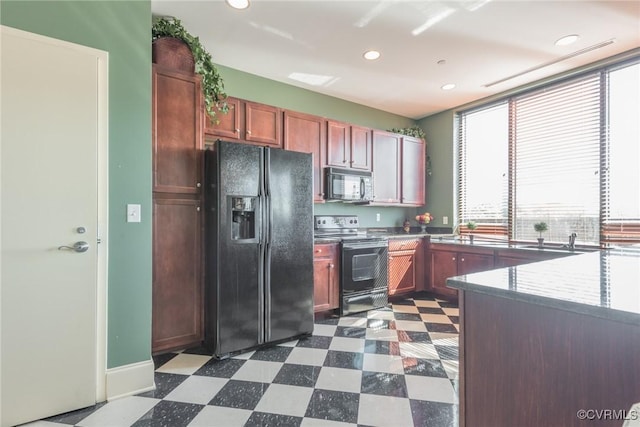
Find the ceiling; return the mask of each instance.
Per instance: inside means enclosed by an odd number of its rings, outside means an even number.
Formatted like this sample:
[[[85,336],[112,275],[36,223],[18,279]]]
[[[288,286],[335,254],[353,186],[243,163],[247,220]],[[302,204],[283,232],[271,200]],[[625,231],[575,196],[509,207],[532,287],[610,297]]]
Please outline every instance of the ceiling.
[[[640,1],[514,1],[492,0],[436,1],[386,0],[372,1],[305,0],[289,1],[253,0],[246,10],[231,9],[223,0],[151,0],[153,16],[172,16],[180,19],[190,33],[197,36],[212,56],[215,63],[284,83],[415,119],[454,107],[629,50],[640,47]],[[580,34],[579,41],[567,46],[555,46],[554,41],[568,34]],[[362,55],[368,48],[381,51],[381,57],[374,61],[366,61]],[[615,42],[584,53],[579,52],[611,40]],[[440,88],[448,82],[457,86],[447,92]]]

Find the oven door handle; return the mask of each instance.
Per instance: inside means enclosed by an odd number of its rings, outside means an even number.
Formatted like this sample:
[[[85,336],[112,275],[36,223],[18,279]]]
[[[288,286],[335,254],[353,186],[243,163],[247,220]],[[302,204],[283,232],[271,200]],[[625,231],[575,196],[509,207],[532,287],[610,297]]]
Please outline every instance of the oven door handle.
[[[373,248],[371,249],[380,248],[388,248],[388,241],[379,241],[377,242],[348,242],[350,243],[342,242],[342,250],[364,249]]]

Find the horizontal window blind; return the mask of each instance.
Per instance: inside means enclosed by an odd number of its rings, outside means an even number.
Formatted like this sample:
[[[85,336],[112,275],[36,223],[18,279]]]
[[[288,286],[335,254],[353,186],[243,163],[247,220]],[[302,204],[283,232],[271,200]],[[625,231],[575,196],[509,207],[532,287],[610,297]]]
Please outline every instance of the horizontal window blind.
[[[570,233],[576,233],[578,243],[597,243],[599,239],[600,185],[601,110],[601,81],[599,72],[586,76],[513,98],[510,117],[513,157],[513,183],[511,203],[512,231],[514,240],[533,240],[538,237],[533,224],[540,222],[547,222],[548,230],[542,235],[547,241],[567,243]]]
[[[608,142],[603,151],[601,167],[603,173],[602,192],[602,210],[601,243],[606,246],[617,243],[640,243],[640,63],[635,62],[612,70],[606,74],[606,100],[605,133]]]
[[[483,108],[459,114],[458,118],[457,169],[458,175],[457,214],[460,226],[459,230],[462,234],[469,232],[465,225],[470,221],[477,223],[477,229],[473,230],[473,234],[489,234],[507,237],[508,189],[508,105],[506,101]]]
[[[518,241],[532,241],[541,236],[548,242],[568,244],[570,234],[576,233],[578,243],[608,246],[640,243],[640,56],[635,58],[506,98],[502,101],[458,113],[457,156],[457,218],[460,234],[481,234]],[[549,229],[541,234],[535,231],[534,224],[544,221]],[[466,224],[471,220],[478,226],[471,231]]]

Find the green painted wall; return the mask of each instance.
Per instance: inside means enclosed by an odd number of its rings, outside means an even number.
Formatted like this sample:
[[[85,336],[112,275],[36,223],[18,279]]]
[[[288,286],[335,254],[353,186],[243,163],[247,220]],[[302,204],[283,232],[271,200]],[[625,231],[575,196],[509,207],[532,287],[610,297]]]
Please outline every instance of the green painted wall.
[[[412,119],[313,92],[309,90],[285,84],[226,67],[218,65],[220,73],[223,78],[227,93],[231,96],[333,119],[368,127],[382,129],[409,127],[416,123]],[[338,214],[348,214],[359,215],[362,227],[386,227],[401,226],[405,218],[415,216],[415,208],[385,207],[371,207],[352,205],[340,203],[315,204],[315,214],[319,215]],[[375,221],[376,213],[381,213],[381,222]]]
[[[151,335],[151,68],[150,31],[151,13],[149,0],[124,1],[15,1],[3,0],[0,4],[0,24],[104,50],[109,52],[109,273],[108,288],[108,368],[150,359]],[[126,203],[138,203],[142,205],[142,223],[126,223]]]
[[[436,226],[446,226],[453,227],[454,215],[454,161],[453,157],[454,153],[453,147],[454,135],[454,124],[455,114],[453,110],[449,110],[418,120],[418,125],[426,132],[427,153],[431,160],[431,175],[427,176],[426,206],[422,209],[417,209],[422,212],[428,211],[435,217],[431,225]],[[449,225],[442,224],[443,216],[449,216]]]
[[[314,92],[226,67],[218,65],[219,71],[223,79],[227,93],[232,96],[296,111],[311,114],[373,128],[382,129],[409,127],[415,124],[414,120],[401,116]]]

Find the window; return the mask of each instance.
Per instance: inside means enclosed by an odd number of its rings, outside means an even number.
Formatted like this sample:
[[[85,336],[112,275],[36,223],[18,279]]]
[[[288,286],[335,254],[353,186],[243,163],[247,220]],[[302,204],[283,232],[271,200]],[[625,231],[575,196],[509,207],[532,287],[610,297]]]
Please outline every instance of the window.
[[[607,245],[611,243],[640,242],[640,119],[640,59],[589,73],[511,97],[501,102],[458,113],[457,215],[460,225],[472,220],[480,225],[474,233],[504,234],[513,240],[533,241],[538,235],[532,224],[543,221],[549,226],[544,236],[546,241],[566,243],[570,233],[577,233],[576,242]]]
[[[510,123],[513,129],[514,171],[513,212],[513,240],[535,240],[538,235],[532,226],[538,222],[547,222],[548,228],[544,239],[551,241],[563,241],[574,231],[581,242],[597,243],[599,238],[599,221],[600,79],[597,73],[586,77],[557,85],[512,99]]]
[[[622,243],[640,240],[640,98],[640,63],[612,70],[608,75],[608,89],[607,118],[608,140],[606,155],[603,159],[603,169],[605,173],[603,209],[602,239],[604,243]]]
[[[472,220],[478,224],[478,232],[507,236],[508,216],[508,104],[504,102],[462,115],[459,120],[458,159],[459,166],[458,173],[458,202],[460,223],[465,224]],[[466,231],[463,224],[461,232]]]

